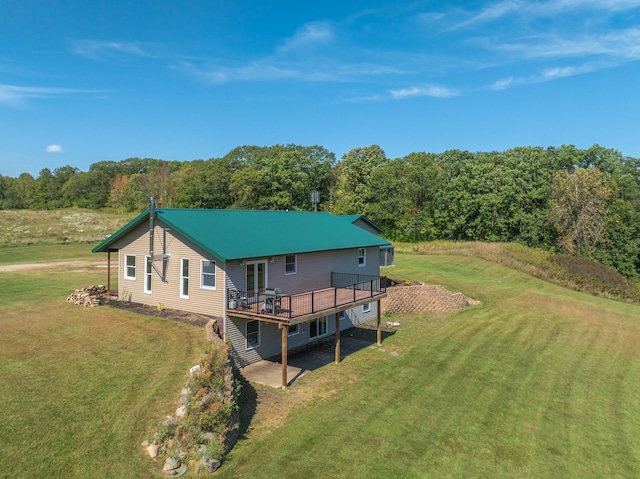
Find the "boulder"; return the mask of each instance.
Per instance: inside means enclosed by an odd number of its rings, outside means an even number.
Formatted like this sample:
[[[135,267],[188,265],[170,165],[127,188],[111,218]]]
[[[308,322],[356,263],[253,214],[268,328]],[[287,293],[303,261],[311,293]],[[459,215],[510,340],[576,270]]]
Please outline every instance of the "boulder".
[[[205,467],[209,473],[213,473],[214,472],[220,467],[221,463],[219,460],[212,458],[206,457],[202,457],[200,460],[200,464]]]
[[[172,471],[179,468],[181,465],[181,463],[179,459],[175,457],[168,457],[165,461],[163,468],[163,471]]]
[[[146,450],[150,457],[153,458],[157,457],[158,451],[158,445],[154,444],[151,444],[147,446]]]

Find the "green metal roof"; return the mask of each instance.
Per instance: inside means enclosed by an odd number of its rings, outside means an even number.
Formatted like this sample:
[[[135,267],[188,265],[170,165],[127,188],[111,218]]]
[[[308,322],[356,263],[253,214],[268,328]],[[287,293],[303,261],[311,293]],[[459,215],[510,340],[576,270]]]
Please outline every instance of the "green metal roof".
[[[247,259],[261,257],[373,246],[390,246],[389,242],[357,226],[342,217],[323,212],[266,211],[186,209],[156,208],[156,218],[221,260]],[[149,222],[149,210],[147,210],[94,248],[92,252],[107,252],[110,246],[144,222]]]

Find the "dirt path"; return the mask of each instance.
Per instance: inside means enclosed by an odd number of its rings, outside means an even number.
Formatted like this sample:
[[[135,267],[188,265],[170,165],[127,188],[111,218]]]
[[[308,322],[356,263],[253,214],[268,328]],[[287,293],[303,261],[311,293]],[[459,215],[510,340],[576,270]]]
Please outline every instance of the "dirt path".
[[[0,265],[0,272],[11,272],[31,270],[38,269],[42,269],[62,266],[85,267],[95,267],[106,266],[105,261],[75,260],[73,261],[60,261],[54,262],[32,263],[22,263],[16,264]]]

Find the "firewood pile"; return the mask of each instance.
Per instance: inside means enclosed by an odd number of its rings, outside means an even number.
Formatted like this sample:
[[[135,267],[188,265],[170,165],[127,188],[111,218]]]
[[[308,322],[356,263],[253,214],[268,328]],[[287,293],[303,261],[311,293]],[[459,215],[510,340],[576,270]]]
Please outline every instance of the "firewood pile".
[[[86,287],[81,289],[77,289],[67,298],[67,302],[70,303],[82,306],[94,307],[100,305],[110,297],[106,287],[102,285],[93,285],[95,286]]]

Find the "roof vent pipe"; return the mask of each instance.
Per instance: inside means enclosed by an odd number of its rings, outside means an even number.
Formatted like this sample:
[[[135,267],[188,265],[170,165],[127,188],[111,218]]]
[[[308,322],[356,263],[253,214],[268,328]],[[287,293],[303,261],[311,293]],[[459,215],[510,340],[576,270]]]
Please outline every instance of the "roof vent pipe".
[[[150,220],[149,243],[149,261],[153,261],[154,255],[154,240],[155,218],[155,200],[154,196],[150,196]]]

